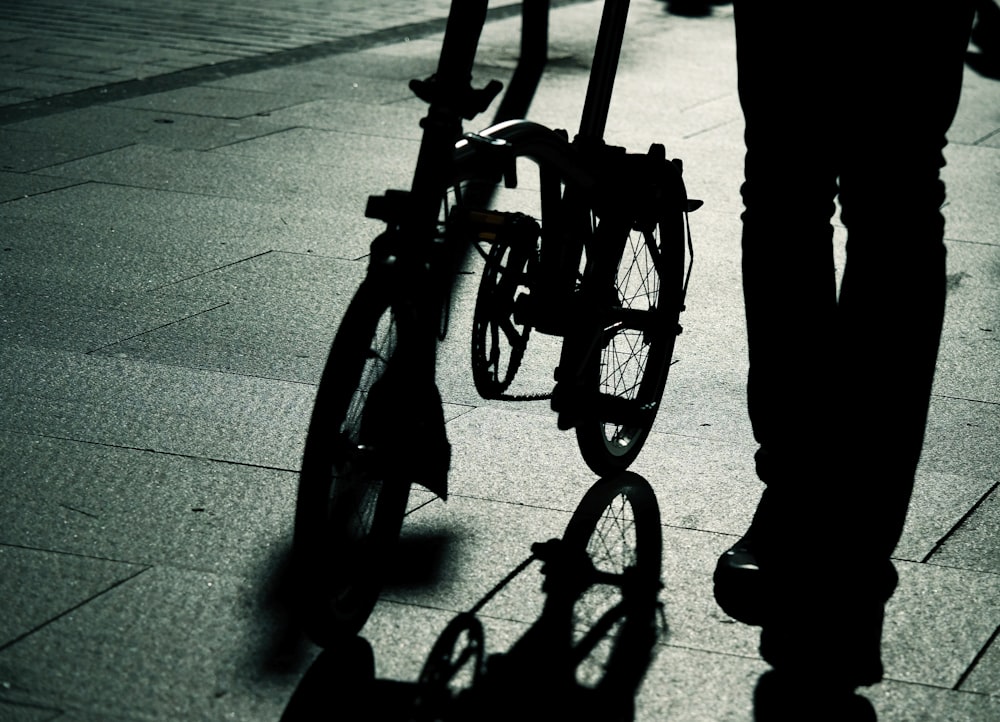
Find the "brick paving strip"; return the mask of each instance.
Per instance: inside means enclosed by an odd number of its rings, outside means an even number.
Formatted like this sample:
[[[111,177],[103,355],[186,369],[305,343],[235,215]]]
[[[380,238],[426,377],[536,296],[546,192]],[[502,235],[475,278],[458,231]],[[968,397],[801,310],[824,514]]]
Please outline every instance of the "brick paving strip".
[[[0,92],[10,98],[28,94],[31,99],[0,106],[0,126],[70,110],[156,93],[224,78],[432,35],[444,31],[449,1],[427,0],[407,6],[407,22],[399,25],[401,0],[300,0],[273,7],[268,2],[176,0],[160,4],[137,5],[119,0],[8,0],[0,6],[0,64],[3,68]],[[488,22],[519,15],[520,2],[489,7]],[[16,84],[24,73],[54,81],[26,90]],[[73,84],[79,89],[45,94],[45,87],[58,87]],[[588,0],[549,0],[554,8]],[[121,74],[136,76],[112,82],[102,82]]]

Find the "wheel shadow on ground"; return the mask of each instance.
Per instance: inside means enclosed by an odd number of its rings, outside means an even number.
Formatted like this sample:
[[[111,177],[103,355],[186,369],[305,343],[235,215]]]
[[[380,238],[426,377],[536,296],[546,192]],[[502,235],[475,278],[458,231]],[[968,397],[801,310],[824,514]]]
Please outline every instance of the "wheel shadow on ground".
[[[629,472],[596,481],[579,504],[562,537],[532,544],[530,557],[516,567],[472,608],[455,616],[441,633],[427,657],[417,680],[376,679],[376,661],[371,644],[361,636],[351,636],[325,647],[302,678],[282,717],[283,722],[332,717],[343,719],[465,719],[581,717],[620,720],[634,718],[634,700],[667,628],[660,601],[662,545],[659,509],[651,486],[637,474]],[[538,618],[504,653],[488,653],[484,627],[477,614],[515,577],[533,567],[543,575],[544,604]],[[440,560],[449,543],[447,535],[434,533],[403,542],[387,586],[425,585],[434,579],[434,559]]]

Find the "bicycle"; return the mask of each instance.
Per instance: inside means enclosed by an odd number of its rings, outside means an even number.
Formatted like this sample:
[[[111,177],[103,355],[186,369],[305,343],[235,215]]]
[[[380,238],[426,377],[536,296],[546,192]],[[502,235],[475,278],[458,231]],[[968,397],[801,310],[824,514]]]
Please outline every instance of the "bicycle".
[[[370,197],[365,214],[386,222],[386,230],[372,242],[367,273],[345,311],[321,377],[305,444],[296,505],[293,557],[300,571],[303,622],[308,636],[323,646],[362,627],[380,595],[382,568],[400,534],[411,484],[419,484],[446,499],[450,451],[435,374],[437,345],[447,331],[452,281],[470,246],[482,251],[485,262],[473,323],[472,362],[475,387],[485,398],[503,398],[521,363],[531,330],[564,338],[550,401],[561,429],[574,429],[584,461],[600,476],[622,471],[636,458],[651,428],[664,390],[691,270],[688,213],[702,204],[687,198],[680,161],[669,161],[661,144],[640,155],[604,143],[603,135],[628,12],[628,0],[605,1],[580,130],[575,138],[528,120],[502,119],[479,133],[463,133],[463,123],[487,109],[503,87],[495,80],[478,89],[472,87],[472,68],[487,10],[487,0],[453,0],[435,75],[409,83],[412,90],[429,105],[411,188]],[[541,219],[485,209],[491,187],[517,185],[517,162],[522,157],[539,168]],[[513,79],[540,77],[539,53],[523,53]],[[538,37],[538,24],[528,27],[528,9],[537,20],[549,0],[526,1],[523,34]]]
[[[468,610],[453,617],[435,641],[416,682],[375,679],[375,661],[370,643],[359,636],[320,654],[301,681],[286,708],[281,722],[320,718],[325,711],[341,719],[404,719],[416,722],[437,720],[574,718],[599,719],[633,719],[634,700],[654,656],[655,645],[666,629],[658,596],[661,590],[662,546],[659,507],[649,482],[630,471],[598,480],[584,495],[561,537],[532,545],[530,555]],[[505,652],[487,655],[485,632],[479,614],[509,583],[535,562],[541,562],[545,602],[537,621]]]

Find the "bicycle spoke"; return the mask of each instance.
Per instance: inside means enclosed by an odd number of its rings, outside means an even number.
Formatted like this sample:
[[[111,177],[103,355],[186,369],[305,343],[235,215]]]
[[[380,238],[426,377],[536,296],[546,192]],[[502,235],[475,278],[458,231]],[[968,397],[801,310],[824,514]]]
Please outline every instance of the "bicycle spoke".
[[[683,285],[684,228],[682,216],[659,219],[649,227],[628,230],[620,240],[619,257],[592,269],[585,279],[584,288],[590,283],[595,290],[603,286],[614,292],[613,306],[607,311],[606,329],[591,369],[599,400],[590,413],[586,410],[574,421],[579,445],[587,464],[598,474],[606,475],[625,469],[636,458],[655,420],[669,369],[680,307],[677,302]]]

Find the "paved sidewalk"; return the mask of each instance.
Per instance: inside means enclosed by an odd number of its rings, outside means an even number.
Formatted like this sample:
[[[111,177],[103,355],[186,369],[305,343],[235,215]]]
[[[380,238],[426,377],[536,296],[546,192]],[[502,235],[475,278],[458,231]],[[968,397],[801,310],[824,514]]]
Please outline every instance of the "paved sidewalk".
[[[5,501],[0,508],[0,721],[277,720],[319,650],[291,637],[270,592],[288,544],[306,424],[331,337],[365,269],[368,244],[381,225],[362,217],[366,196],[409,184],[424,107],[405,84],[434,70],[446,0],[298,0],[289,3],[170,0],[143,6],[123,0],[11,0],[0,6],[0,455]],[[757,632],[726,617],[711,600],[714,559],[744,530],[760,493],[744,401],[746,358],[739,272],[741,133],[729,6],[698,19],[670,16],[658,0],[634,0],[607,137],[636,151],[659,141],[684,162],[690,194],[706,203],[691,219],[696,256],[682,335],[656,430],[633,469],[654,487],[662,513],[666,630],[636,703],[636,720],[751,720],[753,687],[767,667],[757,654]],[[1000,237],[1000,84],[967,70],[963,100],[947,149],[949,305],[924,454],[906,531],[895,556],[902,581],[886,612],[886,681],[865,691],[882,720],[1000,720]],[[471,386],[467,347],[479,268],[474,266],[459,284],[450,335],[441,348],[440,382],[454,455],[447,504],[415,494],[404,530],[401,565],[362,634],[373,644],[379,678],[413,681],[438,634],[456,612],[467,609],[529,555],[529,543],[559,536],[593,478],[544,402],[483,402]],[[576,129],[601,3],[579,0],[552,10],[550,65],[529,116],[550,126]],[[503,651],[536,620],[541,598],[538,572],[530,569],[483,611],[488,650]],[[484,35],[476,81],[509,78],[518,52],[516,6],[498,4]],[[521,391],[547,390],[556,346],[533,338]],[[503,196],[506,209],[531,210],[531,173],[522,173],[522,187]]]
[[[393,0],[304,0],[275,7],[272,3],[218,0],[208,3],[183,0],[143,7],[121,0],[83,0],[77,4],[59,0],[9,2],[0,12],[5,24],[0,31],[0,122],[36,117],[61,110],[192,85],[201,81],[246,74],[257,69],[272,68],[424,36],[442,30],[450,0],[426,0],[405,6]],[[495,3],[490,10],[492,18],[504,17],[518,12],[517,2]]]

